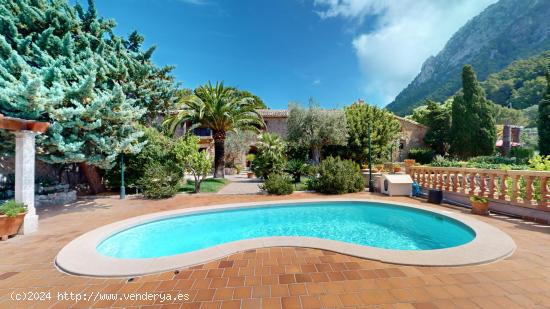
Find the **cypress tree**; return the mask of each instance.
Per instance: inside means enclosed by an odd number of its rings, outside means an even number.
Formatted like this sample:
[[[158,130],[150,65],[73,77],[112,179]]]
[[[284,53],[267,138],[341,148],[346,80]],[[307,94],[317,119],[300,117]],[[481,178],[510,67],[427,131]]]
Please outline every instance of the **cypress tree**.
[[[539,102],[538,107],[539,116],[538,123],[539,146],[539,150],[541,155],[550,155],[550,71],[547,71],[546,75],[547,87],[545,94]]]
[[[462,91],[454,97],[452,109],[451,142],[451,153],[462,158],[467,158],[482,155],[492,155],[495,150],[496,135],[495,120],[490,102],[486,99],[484,91],[477,80],[474,70],[470,65],[465,65],[462,74]]]

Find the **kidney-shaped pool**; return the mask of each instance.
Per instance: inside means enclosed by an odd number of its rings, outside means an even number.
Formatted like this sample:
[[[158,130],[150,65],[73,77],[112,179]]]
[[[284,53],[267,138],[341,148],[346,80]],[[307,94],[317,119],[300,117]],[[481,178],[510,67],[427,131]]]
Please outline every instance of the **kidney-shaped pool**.
[[[369,202],[346,201],[344,202],[324,202],[268,207],[249,208],[188,215],[159,220],[136,226],[120,232],[108,238],[99,244],[97,250],[104,255],[117,258],[152,258],[186,253],[230,242],[246,239],[277,236],[292,236],[311,237],[334,240],[366,246],[398,250],[427,250],[448,248],[466,244],[476,237],[472,229],[456,220],[437,213],[412,208]]]
[[[425,206],[381,201],[325,198],[321,200],[287,201],[235,204],[191,208],[150,214],[129,219],[107,225],[89,232],[72,241],[61,250],[56,258],[56,265],[63,271],[79,275],[116,277],[140,275],[191,266],[221,258],[236,252],[266,247],[283,246],[293,246],[314,248],[332,251],[364,258],[399,264],[433,266],[447,266],[468,265],[488,262],[511,255],[516,247],[514,241],[506,234],[491,225],[467,216],[438,207],[427,210]]]

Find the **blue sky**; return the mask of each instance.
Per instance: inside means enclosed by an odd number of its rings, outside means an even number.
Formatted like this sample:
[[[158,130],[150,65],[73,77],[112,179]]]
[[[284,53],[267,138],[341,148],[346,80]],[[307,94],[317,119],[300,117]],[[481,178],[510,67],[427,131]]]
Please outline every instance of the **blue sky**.
[[[286,108],[290,100],[305,103],[313,96],[323,107],[343,107],[360,98],[368,102],[382,106],[390,102],[397,93],[411,81],[420,69],[422,63],[429,55],[437,53],[452,34],[465,22],[495,0],[385,0],[246,0],[242,1],[206,0],[95,0],[100,16],[116,19],[118,25],[115,31],[125,36],[135,29],[146,37],[145,45],[157,45],[154,61],[161,65],[176,65],[175,74],[184,87],[193,88],[208,81],[223,80],[227,84],[251,91],[261,97],[272,108]]]

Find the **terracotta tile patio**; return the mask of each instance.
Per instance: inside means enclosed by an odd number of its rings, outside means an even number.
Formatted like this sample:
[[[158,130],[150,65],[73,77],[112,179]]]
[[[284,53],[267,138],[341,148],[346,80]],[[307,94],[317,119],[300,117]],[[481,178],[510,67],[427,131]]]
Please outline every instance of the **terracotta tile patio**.
[[[112,279],[77,277],[59,272],[53,264],[54,257],[65,244],[79,235],[99,226],[126,218],[157,211],[214,204],[250,201],[252,196],[229,196],[204,195],[200,196],[179,196],[166,201],[151,201],[132,199],[122,201],[109,197],[81,201],[69,206],[41,210],[40,231],[31,235],[18,237],[0,243],[0,308],[103,308],[107,307],[144,308],[463,308],[550,308],[550,227],[501,216],[483,217],[477,218],[496,226],[511,235],[518,245],[516,253],[507,259],[488,264],[464,267],[418,267],[393,265],[351,257],[321,250],[302,248],[267,248],[237,253],[220,260],[186,269],[134,278]],[[129,295],[144,297],[146,292],[185,298],[163,302],[159,299],[123,299]],[[36,297],[47,296],[49,291],[51,300],[14,301],[12,297],[26,295]],[[291,199],[320,197],[312,194],[292,194]],[[422,204],[417,200],[406,198],[391,198],[396,201]],[[368,199],[380,197],[362,193],[351,196]],[[255,196],[253,200],[275,200],[279,197]],[[109,294],[117,295],[117,299],[103,299]],[[77,295],[91,299],[75,300]],[[424,204],[425,207],[444,207]]]

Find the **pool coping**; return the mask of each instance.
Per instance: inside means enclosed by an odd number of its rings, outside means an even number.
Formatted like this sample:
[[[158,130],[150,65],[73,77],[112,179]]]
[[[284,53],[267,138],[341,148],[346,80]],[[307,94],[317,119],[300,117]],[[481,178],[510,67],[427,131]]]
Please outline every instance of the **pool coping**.
[[[310,199],[226,204],[198,207],[159,212],[143,215],[108,224],[81,235],[62,248],[55,259],[56,266],[62,271],[70,274],[95,277],[132,277],[189,267],[225,257],[238,252],[268,247],[302,247],[326,250],[371,260],[400,265],[429,266],[462,266],[488,263],[513,255],[516,245],[512,238],[498,228],[469,216],[445,210],[436,209],[413,204],[375,199],[339,198],[323,198],[321,199]],[[248,239],[227,243],[187,253],[164,257],[137,259],[120,259],[102,255],[95,249],[103,240],[119,232],[134,226],[154,221],[178,216],[235,209],[291,205],[304,203],[333,202],[370,202],[414,208],[439,214],[456,220],[468,226],[476,233],[476,237],[466,244],[450,248],[430,250],[392,250],[347,243],[333,240],[309,237],[289,237],[283,236]]]

